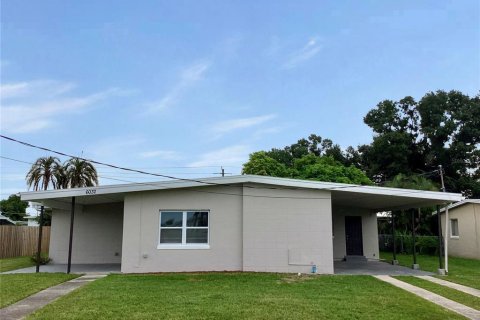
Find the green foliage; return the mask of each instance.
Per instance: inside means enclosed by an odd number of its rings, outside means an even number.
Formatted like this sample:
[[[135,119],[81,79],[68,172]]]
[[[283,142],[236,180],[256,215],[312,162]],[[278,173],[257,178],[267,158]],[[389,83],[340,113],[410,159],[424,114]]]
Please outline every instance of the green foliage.
[[[285,165],[270,157],[264,151],[260,151],[251,154],[248,162],[243,165],[243,174],[250,174],[268,176],[285,177],[289,176]]]
[[[407,97],[396,102],[389,100],[382,101],[364,117],[364,122],[374,130],[375,136],[371,144],[360,146],[361,164],[369,177],[373,178],[378,182],[391,179],[400,173],[409,175],[438,169],[438,165],[442,165],[445,171],[445,183],[447,191],[456,192],[462,192],[469,197],[480,197],[480,95],[472,98],[457,91],[438,91],[428,93],[418,102],[411,97]],[[435,181],[439,182],[438,174]]]
[[[318,148],[302,144],[304,140],[298,140],[302,142],[295,147],[290,149],[295,155],[285,150],[274,149],[270,152],[261,151],[251,154],[248,162],[244,164],[242,173],[246,174],[265,175],[279,177],[288,177],[307,180],[311,180],[368,185],[373,184],[362,171],[352,165],[346,166],[334,159],[332,155],[322,155]],[[280,162],[286,159],[286,162]]]
[[[27,184],[35,190],[46,190],[51,186],[55,189],[61,189],[79,187],[88,187],[98,185],[98,177],[97,172],[93,164],[85,160],[77,158],[72,158],[61,164],[58,158],[54,157],[43,157],[36,160],[26,176]]]
[[[87,161],[77,158],[71,158],[64,164],[64,168],[67,184],[70,188],[79,187],[89,187],[93,186],[98,185],[98,179],[97,172],[93,164]]]
[[[44,265],[50,262],[51,260],[48,255],[49,254],[43,253],[40,254],[40,258],[39,260],[41,265]],[[36,264],[37,262],[37,254],[33,254],[30,258],[31,261]]]
[[[47,190],[51,185],[54,189],[59,188],[57,184],[58,170],[61,166],[59,159],[55,157],[42,157],[37,159],[27,174],[26,178],[28,186],[33,188],[35,191],[40,190]]]
[[[8,198],[0,201],[0,209],[3,215],[15,221],[21,221],[26,215],[25,211],[28,206],[28,202],[22,201],[19,196],[15,195],[10,195]]]

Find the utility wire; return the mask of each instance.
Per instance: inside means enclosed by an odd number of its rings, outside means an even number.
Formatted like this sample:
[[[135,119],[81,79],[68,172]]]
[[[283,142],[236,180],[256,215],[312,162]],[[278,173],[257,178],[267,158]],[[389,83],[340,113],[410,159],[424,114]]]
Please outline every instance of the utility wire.
[[[62,152],[53,150],[48,148],[35,145],[9,137],[2,135],[0,135],[1,138],[15,142],[29,147],[38,149],[53,153],[64,156],[72,158],[76,158],[93,163],[121,170],[143,174],[166,178],[169,179],[190,182],[194,182],[207,185],[238,187],[235,185],[210,182],[200,180],[176,177],[168,175],[147,172],[145,171],[122,167],[106,163],[87,159],[82,157],[78,157]],[[262,187],[250,186],[244,185],[245,188],[256,189],[291,190],[297,190],[300,188],[289,188],[267,187]],[[369,186],[347,185],[345,186],[341,186],[319,189],[317,190],[332,190],[349,188],[362,187],[371,187]],[[411,191],[401,192],[401,194],[409,194],[420,193],[424,190],[409,190]],[[312,181],[304,180],[303,183],[307,183],[314,184],[319,183],[316,181]],[[122,186],[118,186],[112,185],[111,188],[120,187]],[[13,161],[24,162],[24,161],[13,159]],[[13,158],[9,158],[10,161]],[[156,186],[160,186],[157,183]]]

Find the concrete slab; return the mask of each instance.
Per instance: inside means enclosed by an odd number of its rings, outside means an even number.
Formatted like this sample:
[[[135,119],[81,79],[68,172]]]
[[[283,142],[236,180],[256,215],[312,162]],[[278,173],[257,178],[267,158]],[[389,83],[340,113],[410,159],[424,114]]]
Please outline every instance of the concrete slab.
[[[448,281],[433,277],[429,276],[416,276],[416,277],[444,286],[475,296],[480,298],[480,290],[462,285]]]
[[[0,319],[5,320],[16,320],[23,319],[30,314],[59,298],[87,284],[93,280],[107,276],[106,274],[100,275],[100,274],[94,277],[90,276],[83,276],[43,290],[24,299],[2,309],[0,309]]]
[[[375,278],[393,285],[416,295],[422,298],[459,314],[469,319],[476,320],[480,320],[480,311],[474,309],[464,305],[431,292],[422,288],[417,287],[389,276],[381,275],[377,275]]]
[[[416,270],[409,268],[397,265],[393,265],[385,262],[379,261],[334,261],[334,273],[342,275],[391,275],[395,276],[404,275],[432,275],[432,273],[420,270]]]
[[[71,273],[80,274],[97,274],[116,273],[120,273],[121,269],[121,264],[73,264],[71,267]],[[48,264],[46,265],[40,266],[40,272],[53,273],[65,273],[67,269],[67,264]],[[4,272],[4,274],[17,273],[35,273],[35,267],[30,267]]]

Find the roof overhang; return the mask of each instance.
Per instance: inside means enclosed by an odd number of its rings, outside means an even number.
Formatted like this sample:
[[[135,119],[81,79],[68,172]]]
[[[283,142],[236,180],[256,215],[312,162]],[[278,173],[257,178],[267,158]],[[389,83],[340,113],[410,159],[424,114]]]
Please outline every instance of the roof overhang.
[[[82,205],[118,202],[122,202],[128,193],[161,190],[171,190],[185,188],[216,186],[238,185],[248,183],[270,185],[287,189],[311,189],[331,191],[333,205],[341,205],[365,208],[373,210],[388,210],[439,205],[460,201],[464,198],[460,194],[415,190],[356,185],[339,183],[313,181],[250,175],[239,175],[237,176],[208,178],[191,180],[189,179],[181,180],[109,185],[86,188],[78,188],[28,192],[21,193],[21,199],[27,201],[35,201],[54,208],[62,208],[71,201],[72,196],[76,198],[76,203]]]

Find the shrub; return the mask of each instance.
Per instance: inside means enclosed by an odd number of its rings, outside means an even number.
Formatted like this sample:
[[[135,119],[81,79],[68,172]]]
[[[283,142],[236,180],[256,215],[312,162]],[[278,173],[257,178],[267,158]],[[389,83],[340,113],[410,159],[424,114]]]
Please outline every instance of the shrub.
[[[44,265],[50,262],[51,260],[48,255],[49,254],[43,253],[41,253],[40,256],[40,264],[43,265]],[[31,261],[35,263],[36,265],[37,261],[37,254],[35,254],[31,256]]]

